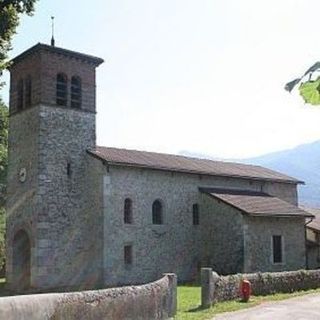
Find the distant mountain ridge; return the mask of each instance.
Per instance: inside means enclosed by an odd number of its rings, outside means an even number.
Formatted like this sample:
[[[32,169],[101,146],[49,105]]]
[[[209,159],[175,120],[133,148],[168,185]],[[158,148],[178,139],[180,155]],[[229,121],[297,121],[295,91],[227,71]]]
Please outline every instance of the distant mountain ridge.
[[[299,186],[299,203],[305,206],[314,207],[320,207],[320,140],[315,142],[298,146],[292,149],[272,153],[257,157],[249,158],[245,159],[229,160],[226,161],[231,161],[240,162],[248,164],[258,165],[275,170],[303,181],[307,184]],[[215,160],[222,160],[211,156],[201,155],[187,151],[183,151],[179,153],[188,156],[193,156]]]

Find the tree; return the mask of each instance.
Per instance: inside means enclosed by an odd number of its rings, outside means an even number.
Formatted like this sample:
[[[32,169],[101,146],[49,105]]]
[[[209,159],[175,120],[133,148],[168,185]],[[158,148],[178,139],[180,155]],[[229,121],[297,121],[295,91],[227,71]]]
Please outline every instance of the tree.
[[[4,251],[5,243],[5,214],[3,206],[4,206],[6,185],[7,163],[8,163],[7,158],[8,134],[8,109],[0,97],[0,273],[5,261],[5,255]]]
[[[320,62],[317,62],[309,68],[301,77],[293,80],[286,84],[285,89],[290,92],[297,86],[299,85],[299,92],[302,97],[306,103],[313,105],[320,105],[320,78],[319,74],[320,70]]]
[[[14,34],[19,23],[20,15],[25,14],[32,15],[34,11],[34,5],[37,0],[0,0],[0,76],[4,69],[8,66],[8,58],[7,54],[10,49],[11,51],[11,41]]]

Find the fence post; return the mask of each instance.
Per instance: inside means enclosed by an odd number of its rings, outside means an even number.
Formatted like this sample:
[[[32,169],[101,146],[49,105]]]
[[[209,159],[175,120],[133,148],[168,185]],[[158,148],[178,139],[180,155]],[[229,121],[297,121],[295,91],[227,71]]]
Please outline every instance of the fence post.
[[[212,268],[201,268],[201,304],[202,308],[209,308],[212,306],[214,295],[214,287],[215,281],[214,276],[212,270]]]
[[[162,275],[169,277],[168,278],[169,282],[169,291],[170,289],[169,298],[168,315],[171,319],[172,318],[176,315],[177,309],[177,275],[173,273],[166,273]]]

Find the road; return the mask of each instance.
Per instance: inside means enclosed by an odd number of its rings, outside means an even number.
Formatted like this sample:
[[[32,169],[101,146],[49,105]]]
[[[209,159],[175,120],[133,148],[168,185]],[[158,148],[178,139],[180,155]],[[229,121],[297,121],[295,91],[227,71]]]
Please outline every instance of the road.
[[[320,294],[309,294],[303,296],[289,299],[278,302],[267,302],[255,307],[235,312],[225,313],[217,316],[212,319],[217,320],[284,320],[320,320]]]

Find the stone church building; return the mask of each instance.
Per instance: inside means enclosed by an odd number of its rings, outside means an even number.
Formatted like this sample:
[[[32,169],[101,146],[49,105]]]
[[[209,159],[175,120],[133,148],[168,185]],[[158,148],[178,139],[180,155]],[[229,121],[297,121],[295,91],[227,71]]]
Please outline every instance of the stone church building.
[[[181,156],[96,146],[96,114],[95,69],[104,61],[100,58],[52,46],[37,44],[13,59],[11,66],[8,188],[7,203],[7,264],[6,275],[9,287],[16,289],[90,288],[149,282],[158,278],[165,272],[176,272],[180,281],[189,281],[195,278],[201,266],[211,267],[221,274],[242,272],[292,270],[306,267],[305,237],[305,219],[312,216],[298,208],[297,186],[301,181],[262,167],[192,158]]]

